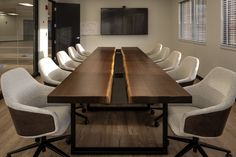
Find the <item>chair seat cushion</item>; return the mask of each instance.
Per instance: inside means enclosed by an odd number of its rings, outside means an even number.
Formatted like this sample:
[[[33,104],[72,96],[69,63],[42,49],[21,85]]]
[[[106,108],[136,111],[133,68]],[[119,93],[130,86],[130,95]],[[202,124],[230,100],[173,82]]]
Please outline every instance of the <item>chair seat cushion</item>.
[[[56,115],[56,121],[55,123],[57,129],[58,127],[58,131],[51,135],[56,136],[61,135],[65,132],[68,127],[70,123],[71,109],[70,105],[66,105],[65,103],[65,106],[52,106],[44,107],[44,109],[48,110],[55,113]]]
[[[169,105],[168,110],[168,115],[169,113],[168,119],[169,125],[172,130],[174,133],[175,134],[179,136],[191,136],[183,132],[183,129],[181,127],[181,123],[183,123],[184,122],[183,117],[186,112],[189,112],[200,109],[197,107],[191,106],[191,104],[180,104],[176,105]]]

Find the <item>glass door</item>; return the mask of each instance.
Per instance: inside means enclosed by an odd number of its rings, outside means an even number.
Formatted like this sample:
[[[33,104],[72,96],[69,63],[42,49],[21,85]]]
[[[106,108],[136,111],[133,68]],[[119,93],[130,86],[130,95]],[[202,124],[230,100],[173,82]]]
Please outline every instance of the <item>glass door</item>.
[[[34,59],[35,35],[34,2],[34,0],[25,0],[24,4],[22,0],[0,0],[0,76],[6,71],[13,68],[18,67],[23,67],[33,75],[34,70],[33,65]]]
[[[33,4],[33,0],[27,0],[27,3],[20,3],[23,1],[15,0],[10,0],[8,1],[4,0],[0,0],[0,75],[7,70],[16,67],[23,67],[29,71],[32,75],[33,71],[34,37],[35,32],[34,27]]]

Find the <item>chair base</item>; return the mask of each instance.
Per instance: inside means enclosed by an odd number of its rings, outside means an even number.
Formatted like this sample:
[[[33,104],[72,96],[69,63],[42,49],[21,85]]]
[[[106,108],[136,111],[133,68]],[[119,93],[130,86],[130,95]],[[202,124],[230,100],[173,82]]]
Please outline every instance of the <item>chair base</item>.
[[[187,145],[176,155],[174,156],[177,157],[181,157],[185,154],[191,150],[194,150],[192,151],[196,153],[198,152],[204,157],[208,157],[208,156],[204,150],[203,147],[210,148],[208,149],[213,149],[219,151],[224,152],[227,154],[224,156],[228,157],[232,157],[231,152],[232,151],[223,148],[208,144],[204,143],[199,141],[199,138],[193,137],[193,139],[188,139],[176,137],[170,136],[168,136],[168,139],[170,139],[183,142],[186,143],[188,143],[188,145]]]
[[[50,143],[65,139],[67,139],[66,143],[70,144],[70,135],[66,135],[64,136],[60,136],[55,138],[47,139],[46,139],[45,135],[44,137],[36,138],[35,141],[36,143],[29,145],[13,151],[7,153],[6,157],[10,157],[14,154],[19,153],[23,151],[24,151],[37,147],[37,148],[33,156],[33,157],[37,157],[39,156],[41,152],[45,152],[47,148],[53,151],[59,155],[63,157],[69,157],[69,155],[68,155],[61,150],[56,147]]]
[[[163,112],[162,114],[155,118],[154,121],[154,126],[157,127],[160,125],[159,121],[163,116]],[[163,107],[158,106],[158,107],[150,107],[151,111],[150,112],[153,116],[155,114],[155,110],[159,110],[163,111]],[[147,104],[151,106],[152,105],[153,106],[153,104]]]

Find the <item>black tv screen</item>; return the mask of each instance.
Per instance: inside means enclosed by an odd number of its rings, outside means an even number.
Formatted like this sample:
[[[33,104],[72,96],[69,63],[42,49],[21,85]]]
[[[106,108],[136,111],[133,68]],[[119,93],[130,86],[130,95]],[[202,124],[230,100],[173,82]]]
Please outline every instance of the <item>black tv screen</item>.
[[[101,11],[101,34],[104,35],[143,35],[148,34],[148,9],[146,8],[102,8]]]

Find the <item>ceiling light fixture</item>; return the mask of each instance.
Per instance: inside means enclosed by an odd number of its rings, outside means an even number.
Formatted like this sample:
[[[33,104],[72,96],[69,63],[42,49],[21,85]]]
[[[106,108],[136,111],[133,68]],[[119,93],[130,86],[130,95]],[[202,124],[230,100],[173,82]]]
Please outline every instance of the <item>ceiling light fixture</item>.
[[[15,16],[19,15],[20,14],[14,13],[7,13],[8,15]]]
[[[33,5],[29,3],[18,3],[18,5],[29,7],[33,7]]]

